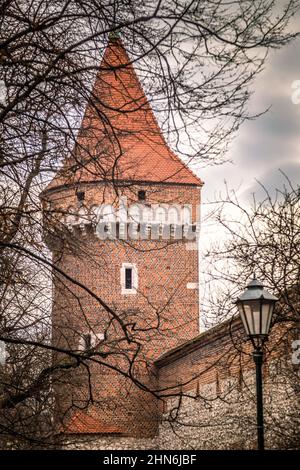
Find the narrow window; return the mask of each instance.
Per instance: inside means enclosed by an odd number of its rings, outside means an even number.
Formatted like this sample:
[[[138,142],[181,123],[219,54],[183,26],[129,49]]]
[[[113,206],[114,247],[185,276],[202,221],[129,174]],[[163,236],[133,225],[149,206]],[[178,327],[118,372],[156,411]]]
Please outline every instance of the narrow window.
[[[92,334],[88,333],[84,335],[84,350],[87,351],[91,349],[92,347],[92,340],[91,335]]]
[[[76,194],[78,202],[83,202],[85,198],[85,192],[81,191],[79,192],[76,193]]]
[[[103,333],[99,333],[95,334],[95,333],[91,331],[92,332],[84,333],[82,334],[79,341],[79,350],[85,352],[87,352],[96,347],[103,341],[105,340],[105,337]]]
[[[7,358],[6,343],[4,341],[0,341],[0,365],[5,365],[5,363]]]
[[[138,277],[136,264],[124,263],[123,263],[120,271],[121,279],[121,293],[124,295],[136,294],[137,293],[138,283]]]
[[[132,268],[125,268],[125,289],[132,289]]]
[[[139,190],[138,193],[138,199],[139,201],[143,201],[146,200],[146,191],[144,190]]]

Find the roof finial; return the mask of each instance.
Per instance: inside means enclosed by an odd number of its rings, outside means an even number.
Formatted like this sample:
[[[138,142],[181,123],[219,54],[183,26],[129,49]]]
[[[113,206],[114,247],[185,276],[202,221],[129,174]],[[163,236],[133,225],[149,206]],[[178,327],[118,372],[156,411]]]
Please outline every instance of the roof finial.
[[[119,32],[118,28],[114,25],[113,27],[114,29],[109,32],[109,40],[111,41],[115,41],[120,38]]]

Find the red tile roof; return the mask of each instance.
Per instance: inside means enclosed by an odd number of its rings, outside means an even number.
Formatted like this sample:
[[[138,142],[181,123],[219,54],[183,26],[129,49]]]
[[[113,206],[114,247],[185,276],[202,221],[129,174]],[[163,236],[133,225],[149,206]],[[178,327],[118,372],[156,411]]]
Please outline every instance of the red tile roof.
[[[86,182],[101,180],[116,180],[183,183],[187,184],[202,185],[201,181],[171,150],[166,143],[159,128],[158,124],[125,49],[120,39],[111,39],[105,51],[94,85],[93,89],[81,126],[73,154],[65,163],[63,168],[49,185],[48,189],[67,183]]]
[[[63,432],[69,434],[95,434],[93,433],[102,434],[120,434],[123,432],[120,427],[106,424],[96,417],[90,415],[82,411],[77,411],[68,422],[64,428]]]

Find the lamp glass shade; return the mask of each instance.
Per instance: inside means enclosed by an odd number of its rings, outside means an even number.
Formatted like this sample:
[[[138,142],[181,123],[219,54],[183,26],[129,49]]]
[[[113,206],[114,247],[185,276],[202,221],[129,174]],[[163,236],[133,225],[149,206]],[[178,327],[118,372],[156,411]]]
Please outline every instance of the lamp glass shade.
[[[254,277],[252,281],[247,286],[245,291],[237,298],[236,304],[239,310],[240,316],[246,332],[247,336],[259,338],[260,336],[263,340],[267,339],[269,333],[274,307],[278,298],[266,290],[261,282],[260,282]]]
[[[266,301],[262,301],[262,334],[268,335],[269,333],[274,307],[274,302]]]
[[[274,301],[269,301],[262,299],[258,300],[249,300],[241,301],[237,302],[238,309],[247,335],[250,336],[265,336],[269,334],[270,325],[274,306]]]
[[[247,308],[245,312],[244,307],[244,306],[242,302],[237,302],[237,306],[239,311],[240,317],[242,321],[244,327],[247,335],[249,336],[250,335],[250,331],[247,317],[246,316]]]

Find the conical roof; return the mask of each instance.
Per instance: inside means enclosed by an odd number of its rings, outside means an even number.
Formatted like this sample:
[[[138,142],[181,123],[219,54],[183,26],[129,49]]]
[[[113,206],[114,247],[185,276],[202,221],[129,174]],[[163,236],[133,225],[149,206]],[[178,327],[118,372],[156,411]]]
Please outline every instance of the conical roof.
[[[132,64],[120,38],[116,37],[110,39],[104,54],[82,122],[73,153],[65,162],[62,168],[48,186],[47,190],[61,185],[95,181],[126,181],[180,183],[198,185],[202,184],[201,180],[173,153],[166,143]]]

